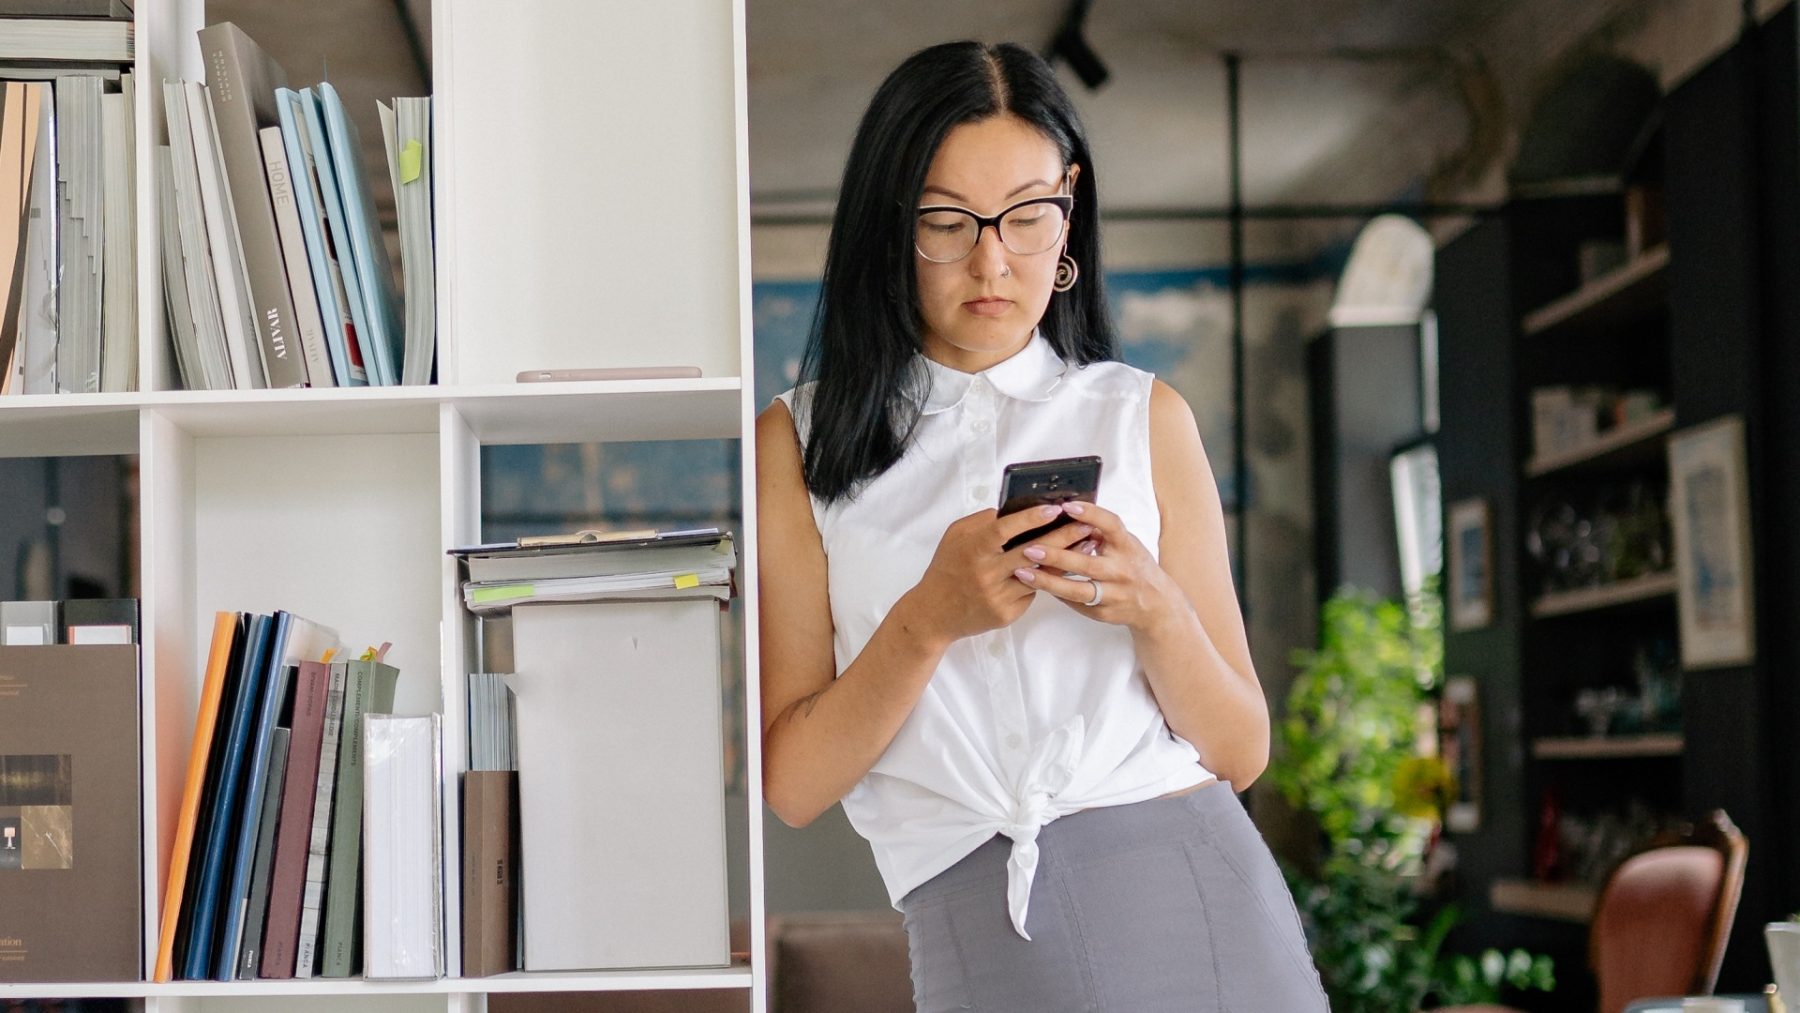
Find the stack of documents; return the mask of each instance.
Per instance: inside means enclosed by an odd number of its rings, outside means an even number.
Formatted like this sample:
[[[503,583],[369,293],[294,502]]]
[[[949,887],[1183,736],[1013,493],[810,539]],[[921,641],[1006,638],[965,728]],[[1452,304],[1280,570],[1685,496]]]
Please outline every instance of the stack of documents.
[[[365,718],[365,803],[368,816],[363,835],[366,874],[363,903],[364,973],[367,978],[429,979],[445,974],[445,949],[442,929],[441,752],[441,718],[437,715],[411,717],[369,714]]]
[[[585,532],[574,535],[468,547],[450,551],[464,561],[468,575],[463,585],[465,606],[473,613],[489,613],[532,602],[573,602],[708,597],[722,601],[730,599],[736,558],[732,535],[714,528],[670,532],[640,531],[605,533]]]

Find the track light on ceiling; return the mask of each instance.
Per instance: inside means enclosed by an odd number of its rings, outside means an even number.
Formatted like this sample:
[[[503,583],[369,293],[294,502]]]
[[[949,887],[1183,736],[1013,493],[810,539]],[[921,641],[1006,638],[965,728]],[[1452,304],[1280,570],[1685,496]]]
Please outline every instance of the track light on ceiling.
[[[1045,53],[1045,58],[1052,63],[1059,58],[1065,60],[1076,75],[1090,91],[1097,90],[1110,76],[1109,71],[1088,43],[1083,34],[1084,24],[1093,0],[1072,0],[1068,12]]]

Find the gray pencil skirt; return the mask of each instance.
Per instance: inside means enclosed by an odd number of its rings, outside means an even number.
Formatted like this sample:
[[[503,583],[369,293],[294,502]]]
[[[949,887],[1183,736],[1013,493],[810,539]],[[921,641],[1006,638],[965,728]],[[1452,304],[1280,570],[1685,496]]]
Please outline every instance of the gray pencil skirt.
[[[951,1010],[1124,1013],[1239,1013],[1328,1011],[1328,1007],[1290,894],[1269,849],[1227,782],[1216,782],[1185,795],[1081,811],[1051,822],[1039,833],[1040,858],[1027,917],[1028,942],[1013,931],[1006,906],[1006,866],[1012,842],[999,835],[902,899],[917,1013]]]

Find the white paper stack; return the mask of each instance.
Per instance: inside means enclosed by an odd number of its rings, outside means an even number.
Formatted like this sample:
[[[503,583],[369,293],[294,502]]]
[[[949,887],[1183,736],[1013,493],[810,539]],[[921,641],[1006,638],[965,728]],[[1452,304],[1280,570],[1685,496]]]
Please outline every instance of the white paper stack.
[[[135,97],[134,75],[124,74],[121,92],[100,95],[105,157],[103,161],[104,222],[102,232],[102,344],[100,362],[100,390],[107,392],[136,391],[138,375],[135,242],[136,238],[134,117]]]
[[[61,76],[55,81],[56,123],[56,167],[61,248],[61,281],[58,296],[59,334],[57,348],[56,379],[59,392],[94,392],[100,389],[104,200],[102,81],[97,76]]]
[[[699,529],[618,540],[540,545],[487,545],[452,551],[466,561],[469,578],[463,585],[465,607],[478,614],[499,611],[526,603],[619,600],[653,600],[704,597],[718,602],[730,599],[736,556],[733,536],[714,529]]]
[[[446,973],[443,925],[441,810],[441,718],[437,715],[414,717],[369,714],[365,716],[364,921],[364,973],[367,978],[431,979]]]
[[[537,971],[626,968],[727,966],[729,959],[719,624],[717,603],[705,599],[526,606],[515,609],[513,623],[518,742],[525,970]]]

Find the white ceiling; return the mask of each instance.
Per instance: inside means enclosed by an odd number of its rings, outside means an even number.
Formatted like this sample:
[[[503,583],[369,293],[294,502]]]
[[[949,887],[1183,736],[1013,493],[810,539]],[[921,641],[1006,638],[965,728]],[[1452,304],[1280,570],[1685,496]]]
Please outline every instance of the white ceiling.
[[[1462,120],[1459,100],[1441,54],[1475,35],[1502,5],[1461,0],[1094,0],[1085,36],[1112,73],[1099,92],[1091,92],[1062,64],[1058,70],[1084,116],[1109,208],[1221,207],[1228,198],[1226,87],[1221,52],[1244,53],[1242,88],[1246,200],[1251,202],[1385,200],[1414,180],[1383,175],[1362,181],[1320,170],[1382,111],[1423,94]],[[752,193],[759,210],[815,209],[835,190],[856,120],[882,77],[912,51],[947,39],[1013,40],[1042,51],[1067,10],[1066,0],[922,0],[896,5],[854,0],[748,0]],[[1413,179],[1428,173],[1432,155],[1444,146],[1440,138],[1423,146]]]

